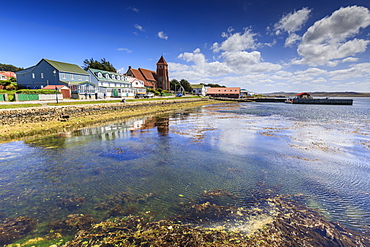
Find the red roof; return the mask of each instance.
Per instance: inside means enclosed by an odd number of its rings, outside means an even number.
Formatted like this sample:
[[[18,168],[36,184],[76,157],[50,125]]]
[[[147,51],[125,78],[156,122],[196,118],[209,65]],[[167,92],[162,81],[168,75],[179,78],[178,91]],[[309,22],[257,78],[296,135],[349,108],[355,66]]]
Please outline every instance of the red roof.
[[[131,69],[131,71],[133,75],[133,77],[134,77],[140,80],[145,81],[145,78],[144,77],[139,70],[133,69]]]
[[[301,92],[303,93],[296,94],[295,96],[301,96],[305,95],[310,96],[310,94],[305,92]]]
[[[16,75],[14,72],[0,72],[0,74],[1,74],[9,78],[10,77],[14,77],[15,79]]]
[[[167,66],[167,63],[163,56],[161,56],[161,57],[157,63],[158,64],[166,64]]]
[[[151,81],[156,81],[155,77],[155,73],[154,71],[146,70],[148,69],[139,68],[139,70],[145,78],[146,80]]]

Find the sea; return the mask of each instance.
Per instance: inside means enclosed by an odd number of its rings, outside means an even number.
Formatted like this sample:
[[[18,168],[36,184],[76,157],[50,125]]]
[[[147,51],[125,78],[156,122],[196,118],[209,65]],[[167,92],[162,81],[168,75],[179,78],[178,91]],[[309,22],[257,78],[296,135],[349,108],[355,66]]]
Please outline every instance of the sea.
[[[301,195],[305,197],[305,205],[316,210],[330,221],[338,222],[349,229],[368,234],[370,230],[370,98],[354,98],[354,105],[303,105],[279,103],[220,103],[189,109],[180,109],[171,113],[131,118],[36,138],[0,144],[0,217],[12,218],[26,216],[36,219],[40,229],[51,222],[62,219],[71,214],[89,214],[101,220],[108,218],[106,212],[102,213],[102,206],[123,198],[132,198],[125,203],[132,203],[131,211],[138,214],[152,212],[156,220],[178,214],[178,205],[193,200],[206,191],[219,190],[230,192],[239,198],[238,206],[244,206],[249,193],[262,184],[283,195]]]

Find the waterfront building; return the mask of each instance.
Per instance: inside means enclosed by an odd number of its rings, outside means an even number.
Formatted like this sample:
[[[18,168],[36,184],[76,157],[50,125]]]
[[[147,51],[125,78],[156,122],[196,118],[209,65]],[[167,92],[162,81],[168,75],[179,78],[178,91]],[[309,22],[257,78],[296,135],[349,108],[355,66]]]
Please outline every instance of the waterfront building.
[[[135,91],[135,97],[144,97],[147,93],[146,86],[145,88],[144,81],[138,79],[127,75],[128,81],[130,81],[132,87]]]
[[[135,95],[135,90],[132,86],[132,83],[129,81],[128,76],[118,73],[107,71],[96,69],[89,68],[87,71],[91,76],[91,82],[98,88],[97,93],[97,98],[112,97],[118,97],[120,98],[125,97],[129,97],[133,98]]]
[[[130,65],[126,73],[127,76],[131,76],[140,80],[143,81],[146,88],[156,89],[159,88],[170,91],[170,83],[168,75],[168,65],[163,56],[161,56],[161,57],[157,63],[157,67],[156,72],[146,69],[141,68],[135,69],[133,69]]]
[[[217,97],[234,98],[239,98],[240,96],[240,87],[210,87],[212,88],[208,88],[206,95],[212,97]]]
[[[18,85],[22,86],[26,88],[35,89],[40,89],[48,85],[68,85],[66,86],[72,85],[81,86],[81,89],[84,89],[83,94],[90,86],[90,76],[87,72],[77,65],[68,63],[60,62],[46,59],[42,59],[35,65],[20,71],[16,72],[17,81]]]
[[[209,87],[206,87],[202,84],[193,84],[191,85],[192,89],[192,93],[197,95],[206,96],[207,88]]]

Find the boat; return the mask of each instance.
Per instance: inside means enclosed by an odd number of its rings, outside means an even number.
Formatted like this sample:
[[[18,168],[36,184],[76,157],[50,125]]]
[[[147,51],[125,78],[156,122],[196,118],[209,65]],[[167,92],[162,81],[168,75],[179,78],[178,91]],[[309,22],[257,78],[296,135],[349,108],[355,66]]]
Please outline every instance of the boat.
[[[342,99],[322,98],[314,98],[308,93],[304,92],[302,93],[296,94],[294,98],[287,99],[285,102],[287,103],[298,104],[316,104],[335,105],[352,105],[353,103],[353,99]]]

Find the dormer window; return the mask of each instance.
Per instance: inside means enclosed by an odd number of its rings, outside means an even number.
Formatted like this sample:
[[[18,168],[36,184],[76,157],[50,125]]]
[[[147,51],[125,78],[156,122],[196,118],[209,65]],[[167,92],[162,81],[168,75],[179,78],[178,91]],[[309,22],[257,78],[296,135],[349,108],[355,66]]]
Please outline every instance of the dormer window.
[[[97,76],[98,74],[98,78],[102,78],[103,77],[101,72],[98,72]]]
[[[106,79],[110,79],[109,76],[109,74],[107,74],[105,75]]]

